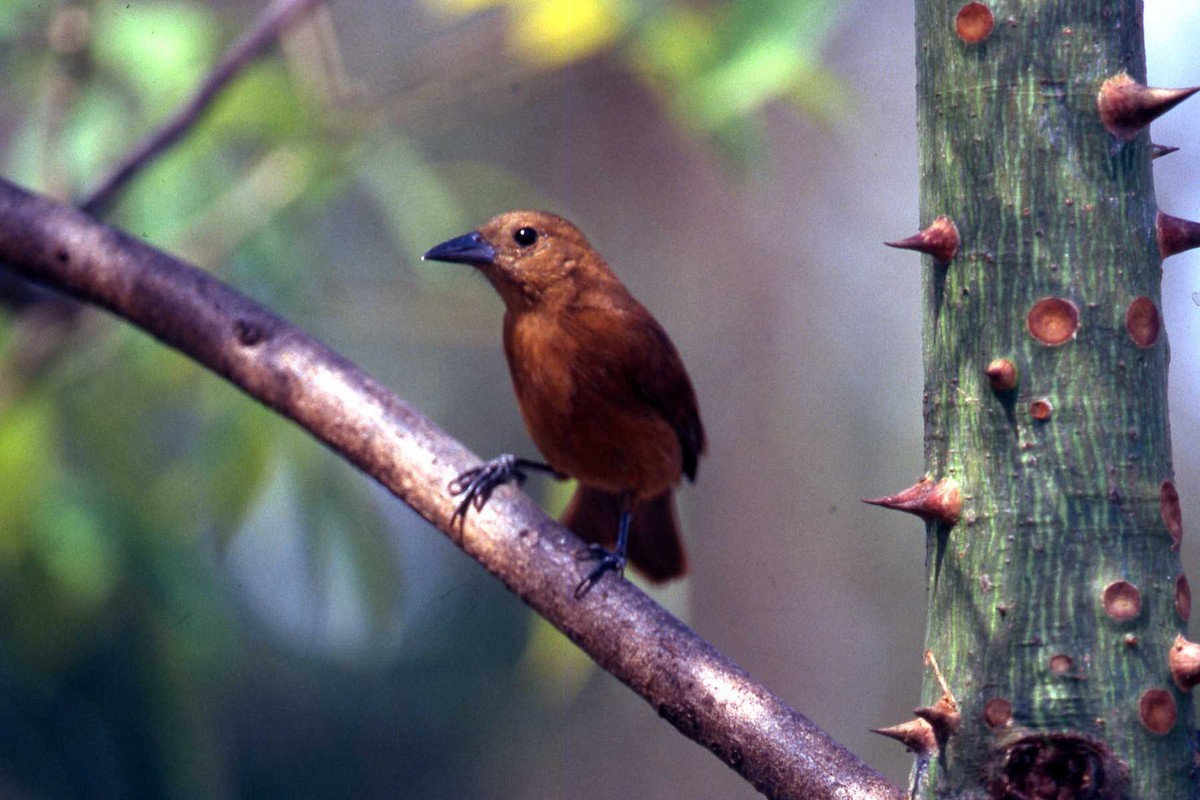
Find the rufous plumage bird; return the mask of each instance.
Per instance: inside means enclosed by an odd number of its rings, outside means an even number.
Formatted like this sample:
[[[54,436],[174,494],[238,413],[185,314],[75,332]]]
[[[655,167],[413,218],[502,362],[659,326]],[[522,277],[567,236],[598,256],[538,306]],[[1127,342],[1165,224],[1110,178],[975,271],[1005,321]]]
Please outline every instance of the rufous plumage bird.
[[[607,571],[623,572],[626,561],[656,583],[683,575],[687,568],[674,502],[674,489],[684,476],[693,481],[707,443],[693,387],[678,352],[657,320],[635,299],[576,227],[558,215],[539,211],[512,211],[496,217],[480,228],[431,248],[423,259],[472,264],[489,280],[504,301],[503,344],[518,402],[530,436],[548,464],[505,455],[464,473],[451,483],[450,490],[462,498],[455,517],[463,518],[472,505],[481,509],[495,486],[510,480],[524,480],[526,469],[539,469],[578,480],[578,487],[560,522],[591,546],[580,557],[598,561],[575,593],[582,597]]]

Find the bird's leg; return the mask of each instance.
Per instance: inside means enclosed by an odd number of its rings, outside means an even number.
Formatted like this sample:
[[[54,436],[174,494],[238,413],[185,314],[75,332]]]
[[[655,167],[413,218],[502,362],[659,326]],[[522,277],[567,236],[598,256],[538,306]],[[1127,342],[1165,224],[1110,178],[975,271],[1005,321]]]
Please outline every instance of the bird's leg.
[[[588,575],[578,585],[574,593],[575,598],[579,599],[586,595],[606,572],[615,571],[618,575],[622,575],[627,562],[626,554],[633,507],[632,496],[627,494],[622,499],[622,508],[619,524],[616,551],[611,553],[601,545],[593,544],[577,555],[580,560],[594,560],[598,562]]]
[[[453,496],[462,495],[462,499],[456,509],[451,520],[452,526],[455,522],[462,523],[473,504],[477,511],[483,508],[495,488],[514,479],[521,485],[527,477],[525,470],[535,469],[546,472],[559,479],[566,477],[546,463],[517,457],[511,454],[503,454],[476,467],[464,471],[448,484],[448,489]]]

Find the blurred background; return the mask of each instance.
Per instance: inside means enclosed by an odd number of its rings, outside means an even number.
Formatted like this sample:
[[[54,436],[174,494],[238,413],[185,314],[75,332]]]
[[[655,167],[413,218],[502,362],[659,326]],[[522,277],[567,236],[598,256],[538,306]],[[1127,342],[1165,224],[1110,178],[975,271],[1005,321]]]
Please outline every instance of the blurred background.
[[[867,731],[908,719],[919,695],[924,619],[923,524],[857,502],[911,485],[922,473],[919,257],[880,245],[918,230],[912,11],[910,2],[665,0],[340,0],[288,35],[279,53],[251,67],[189,138],[135,181],[105,218],[210,270],[346,354],[480,454],[534,453],[517,412],[500,346],[501,301],[469,268],[419,262],[424,249],[512,207],[546,207],[574,220],[671,334],[695,382],[711,444],[697,483],[679,496],[693,574],[654,595],[710,641],[895,782],[905,782],[911,761],[900,746]],[[589,661],[423,521],[302,434],[188,361],[105,315],[26,298],[8,289],[0,330],[0,797],[415,798],[751,798],[752,788]],[[0,7],[0,168],[7,178],[63,198],[81,197],[140,137],[180,104],[264,3],[5,0]],[[1167,261],[1162,300],[1173,350],[1171,396],[1176,468],[1186,524],[1200,519],[1197,386],[1200,277],[1194,252]],[[1200,6],[1150,1],[1144,11],[1151,84],[1200,84]],[[1200,100],[1154,124],[1154,141],[1184,149],[1154,163],[1160,203],[1170,214],[1200,218]],[[533,479],[526,488],[556,512],[570,489]],[[1197,568],[1191,533],[1184,561]]]

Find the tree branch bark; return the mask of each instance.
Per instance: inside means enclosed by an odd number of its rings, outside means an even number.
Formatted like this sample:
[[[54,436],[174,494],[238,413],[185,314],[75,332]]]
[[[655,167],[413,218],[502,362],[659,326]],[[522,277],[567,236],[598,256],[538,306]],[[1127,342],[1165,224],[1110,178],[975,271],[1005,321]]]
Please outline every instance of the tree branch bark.
[[[450,525],[455,504],[445,488],[451,479],[479,458],[337,353],[204,272],[99,223],[74,208],[29,193],[0,179],[0,263],[28,278],[112,311],[222,376],[264,404],[291,419],[407,503],[681,731],[709,749],[764,794],[779,798],[872,798],[898,800],[903,794],[627,581],[606,578],[582,601],[571,595],[582,574],[576,555],[583,543],[544,514],[532,500],[513,488],[500,488],[482,512],[471,514],[461,530]]]
[[[177,109],[162,125],[145,136],[78,204],[89,214],[101,215],[131,180],[179,141],[194,127],[222,91],[271,45],[285,29],[324,0],[273,0],[236,43],[229,48],[186,103]],[[11,274],[0,270],[0,303],[19,310],[35,307],[49,308],[49,315],[64,318],[71,318],[80,310],[76,304],[56,294],[47,295]]]

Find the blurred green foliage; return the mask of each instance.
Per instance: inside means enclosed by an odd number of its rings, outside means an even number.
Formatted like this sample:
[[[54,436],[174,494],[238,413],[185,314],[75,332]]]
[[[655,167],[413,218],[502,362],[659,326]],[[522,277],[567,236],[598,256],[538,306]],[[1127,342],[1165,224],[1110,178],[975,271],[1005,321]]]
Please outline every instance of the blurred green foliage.
[[[506,37],[509,53],[537,69],[549,69],[610,49],[657,94],[681,128],[709,139],[729,156],[741,159],[757,151],[761,138],[761,112],[768,103],[782,102],[819,119],[830,120],[840,115],[847,91],[833,73],[820,65],[820,49],[837,19],[839,5],[821,0],[752,0],[748,2],[614,2],[610,0],[424,0],[429,6],[454,17],[494,8],[506,10]]]
[[[0,310],[0,788],[35,796],[347,796],[312,784],[291,793],[315,744],[294,742],[271,773],[253,712],[272,699],[289,709],[269,718],[285,732],[317,719],[323,756],[346,764],[323,767],[330,778],[361,772],[364,756],[340,710],[354,690],[401,699],[412,725],[396,735],[394,714],[365,715],[413,755],[454,740],[457,748],[496,733],[480,720],[501,690],[545,703],[570,703],[593,669],[566,640],[507,601],[481,604],[476,595],[503,596],[468,566],[394,544],[421,527],[335,458],[262,408],[145,336],[95,313],[41,313],[37,307]],[[464,166],[431,163],[426,141],[368,103],[319,101],[277,57],[248,68],[192,134],[141,174],[110,216],[113,224],[213,271],[289,318],[353,351],[356,314],[338,318],[337,309],[377,286],[391,315],[369,314],[369,324],[407,346],[451,333],[456,323],[421,311],[454,306],[446,297],[419,304],[459,279],[394,264],[473,222],[483,200],[456,192]],[[238,30],[231,19],[205,2],[0,2],[0,162],[7,178],[59,196],[80,196],[143,135],[188,97]],[[590,58],[610,58],[640,79],[678,125],[736,157],[754,151],[763,107],[778,101],[821,115],[833,114],[837,83],[819,65],[818,50],[837,5],[812,0],[705,3],[506,0],[427,0],[427,6],[454,19],[483,11],[501,15],[513,68],[536,76]],[[433,782],[448,796],[472,793],[468,774],[436,772],[447,760],[428,753],[370,796],[395,796]],[[449,407],[462,376],[412,372],[400,390]],[[531,197],[540,191],[494,165],[476,164],[503,196]],[[485,654],[500,674],[464,673],[458,662]],[[449,702],[463,705],[461,719],[427,718]],[[288,547],[303,554],[293,569],[282,554]]]

